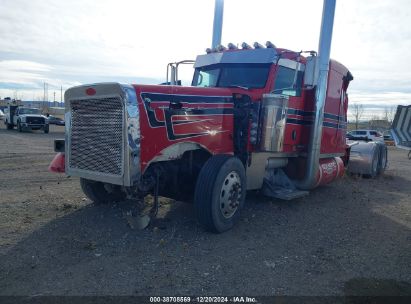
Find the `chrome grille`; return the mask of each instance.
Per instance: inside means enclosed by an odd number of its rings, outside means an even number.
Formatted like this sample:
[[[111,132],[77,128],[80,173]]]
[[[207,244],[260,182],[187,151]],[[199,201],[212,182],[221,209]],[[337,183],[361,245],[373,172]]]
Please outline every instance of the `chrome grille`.
[[[74,100],[70,100],[71,120],[70,145],[70,151],[69,164],[70,168],[86,170],[105,174],[122,175],[123,171],[123,106],[120,98],[109,98]]]

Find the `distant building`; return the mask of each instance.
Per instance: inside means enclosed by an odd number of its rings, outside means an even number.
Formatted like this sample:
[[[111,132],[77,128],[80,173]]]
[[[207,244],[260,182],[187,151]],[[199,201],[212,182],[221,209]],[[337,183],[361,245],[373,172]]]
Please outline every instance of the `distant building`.
[[[0,109],[4,110],[2,109],[6,108],[9,104],[21,105],[23,102],[20,100],[11,99],[10,97],[7,97],[3,99],[0,99]]]
[[[379,131],[383,132],[391,128],[391,124],[388,120],[384,119],[372,119],[368,121],[359,121],[358,123],[358,127],[357,129],[370,129]],[[355,122],[353,121],[349,121],[347,125],[347,131],[351,131],[356,129],[356,126]]]

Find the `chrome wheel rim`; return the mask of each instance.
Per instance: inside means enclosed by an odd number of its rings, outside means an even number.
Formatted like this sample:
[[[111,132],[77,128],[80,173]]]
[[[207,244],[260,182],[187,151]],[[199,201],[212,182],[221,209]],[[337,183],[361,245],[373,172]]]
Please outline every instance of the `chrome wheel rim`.
[[[222,185],[220,192],[219,207],[222,215],[226,218],[230,218],[234,215],[238,208],[240,204],[242,194],[241,179],[239,175],[235,171],[231,171],[225,178]]]

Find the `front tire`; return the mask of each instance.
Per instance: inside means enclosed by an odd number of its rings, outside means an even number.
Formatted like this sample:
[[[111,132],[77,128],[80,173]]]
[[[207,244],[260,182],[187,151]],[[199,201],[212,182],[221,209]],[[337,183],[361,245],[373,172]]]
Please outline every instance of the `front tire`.
[[[110,185],[110,187],[105,186],[105,183],[80,178],[80,184],[83,191],[86,196],[92,201],[96,204],[104,204],[121,201],[125,199],[125,194],[121,190],[119,186],[115,185]],[[108,188],[111,190],[109,192]]]
[[[6,120],[6,125],[8,130],[14,129],[13,128],[13,124],[9,124]]]
[[[44,128],[44,133],[47,133],[45,134],[49,133],[49,125],[46,125]]]
[[[246,178],[244,165],[238,158],[228,155],[217,155],[212,157],[205,163],[200,172],[196,185],[194,197],[194,204],[199,222],[204,226],[206,230],[216,233],[221,233],[232,228],[238,220],[240,216],[240,212],[245,203],[246,189]]]
[[[18,132],[22,132],[22,129],[20,121],[19,122],[18,120],[17,125]]]

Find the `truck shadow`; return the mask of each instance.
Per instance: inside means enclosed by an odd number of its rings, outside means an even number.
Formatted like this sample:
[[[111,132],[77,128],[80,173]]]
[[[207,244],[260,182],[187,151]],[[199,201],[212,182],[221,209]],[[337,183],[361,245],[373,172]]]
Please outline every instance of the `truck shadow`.
[[[130,202],[101,206],[90,204],[77,210],[67,206],[67,214],[45,224],[12,247],[0,259],[0,294],[28,295],[39,294],[43,295],[142,294],[175,294],[177,290],[183,293],[207,293],[290,294],[329,294],[356,293],[349,282],[352,278],[378,275],[390,279],[406,274],[410,264],[409,253],[410,230],[399,223],[374,212],[375,204],[382,206],[399,204],[402,195],[392,193],[389,200],[379,200],[392,185],[406,185],[410,181],[398,176],[392,180],[388,179],[357,181],[351,179],[317,189],[309,196],[289,203],[262,197],[255,193],[250,193],[241,221],[231,231],[218,235],[205,232],[195,219],[193,205],[180,202],[166,202],[161,205],[159,217],[143,230],[132,229],[127,221],[127,214],[132,214],[134,205]],[[311,293],[313,277],[318,279],[315,292]],[[387,289],[388,294],[404,293],[400,289]],[[373,192],[367,191],[364,186],[372,186]]]

